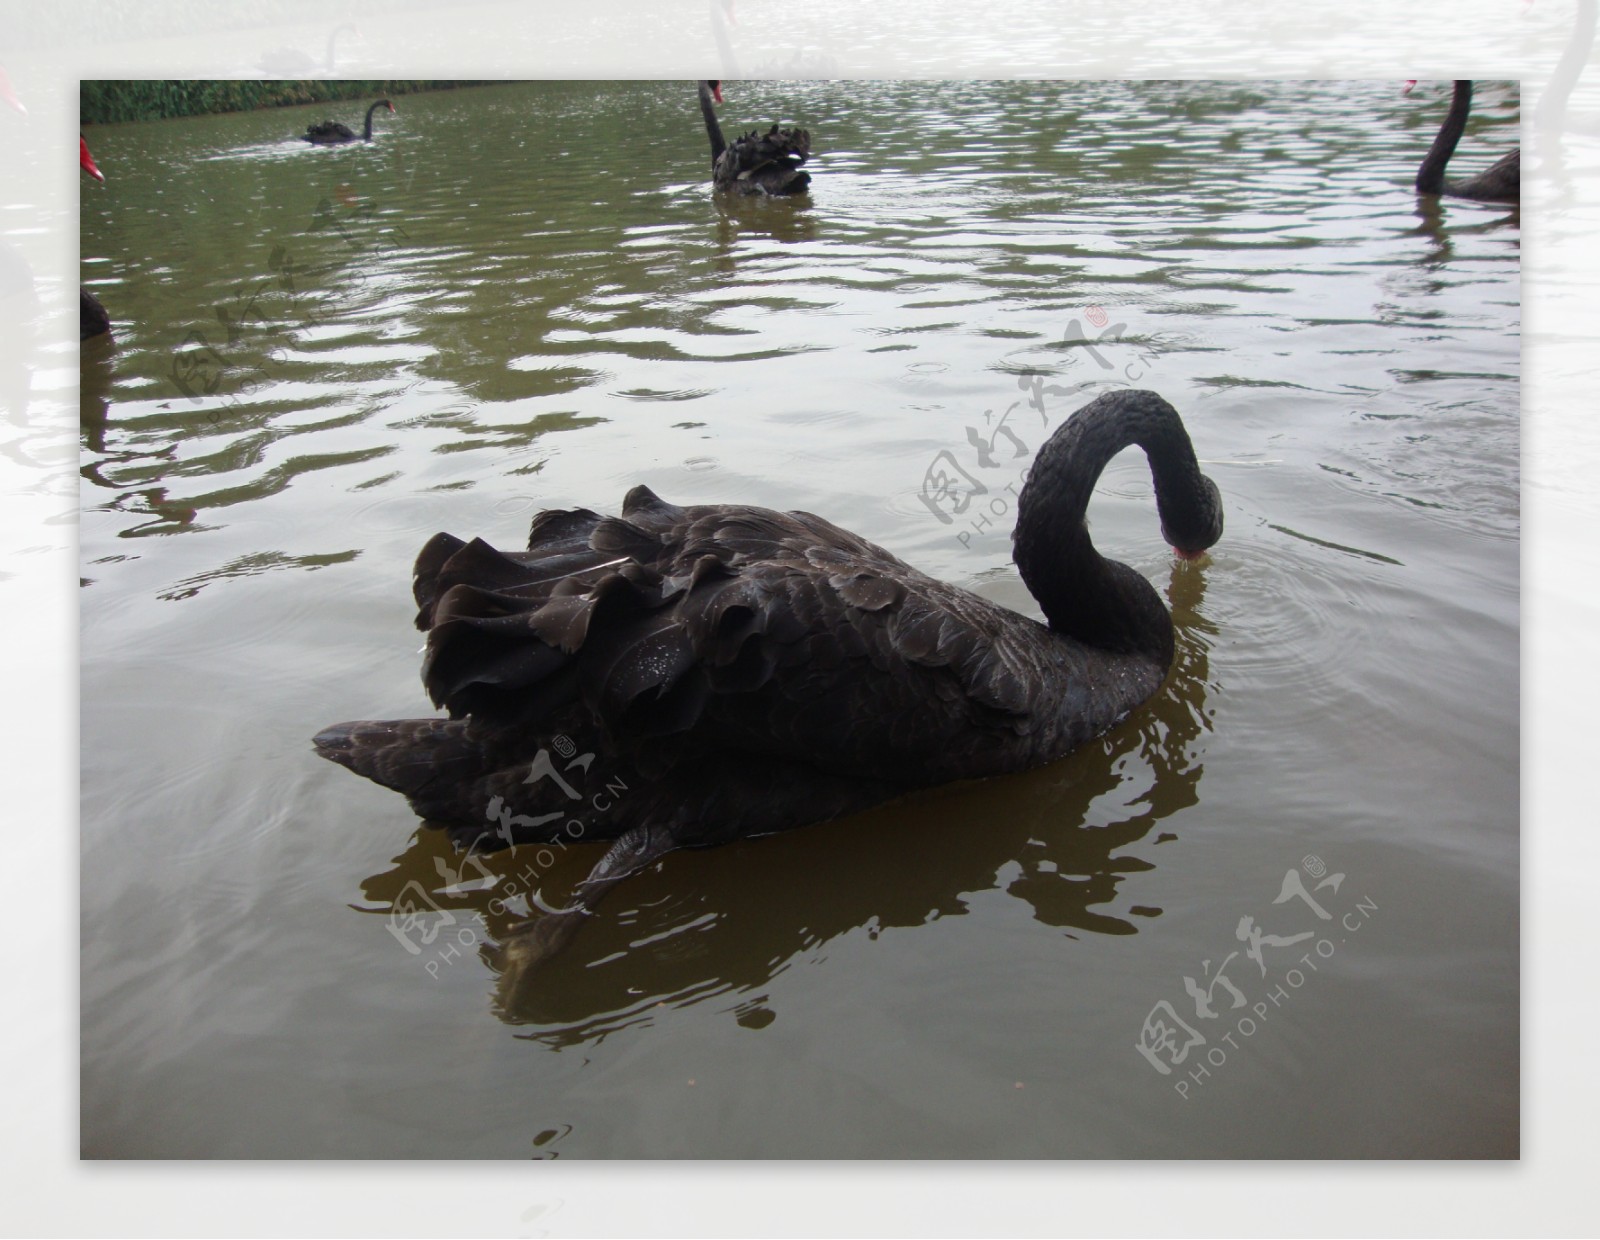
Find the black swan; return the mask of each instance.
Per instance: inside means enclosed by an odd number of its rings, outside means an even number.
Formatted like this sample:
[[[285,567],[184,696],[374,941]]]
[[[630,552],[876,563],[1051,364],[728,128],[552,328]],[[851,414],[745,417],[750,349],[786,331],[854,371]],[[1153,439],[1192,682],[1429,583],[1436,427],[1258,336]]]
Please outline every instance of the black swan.
[[[1196,557],[1222,535],[1220,493],[1199,468],[1187,433],[1174,407],[1150,391],[1105,393],[1075,413],[1041,448],[1018,500],[1013,556],[1048,625],[918,572],[883,549],[812,514],[733,505],[676,507],[639,485],[625,495],[620,518],[583,509],[547,511],[533,519],[527,552],[506,552],[439,533],[421,551],[413,571],[418,627],[428,632],[423,684],[451,718],[341,722],[314,737],[320,755],[407,796],[416,814],[448,829],[457,846],[490,852],[513,844],[615,841],[579,889],[577,904],[530,925],[539,953],[554,950],[614,883],[676,847],[712,845],[840,817],[921,787],[1023,770],[1064,755],[1117,723],[1159,688],[1175,655],[1173,623],[1157,591],[1137,572],[1094,551],[1083,517],[1104,465],[1126,445],[1142,446],[1152,469],[1163,534],[1185,557]]]
[[[80,287],[80,342],[108,332],[111,326],[109,316],[102,303],[86,289]]]
[[[1511,151],[1483,172],[1465,181],[1445,181],[1445,169],[1464,131],[1471,106],[1472,84],[1471,80],[1456,80],[1449,112],[1418,172],[1415,183],[1418,193],[1437,194],[1482,201],[1520,202],[1520,147]],[[1414,82],[1405,87],[1409,91]]]
[[[772,79],[834,78],[839,76],[837,62],[824,45],[814,51],[803,44],[791,47],[784,53],[775,53],[760,60],[748,76],[741,73],[728,28],[739,24],[734,11],[734,0],[710,0],[710,15],[713,35],[718,51],[718,59],[726,80],[744,76]],[[771,25],[767,29],[780,31],[787,37],[794,37],[796,30],[786,23],[781,25]]]
[[[396,110],[388,99],[381,99],[370,106],[366,114],[364,131],[359,137],[351,129],[339,122],[327,121],[311,125],[303,136],[303,140],[316,144],[340,144],[353,142],[358,140],[371,142],[373,135],[373,114],[380,108],[387,108],[391,114]]]
[[[1536,124],[1545,131],[1574,131],[1592,134],[1596,131],[1592,118],[1585,118],[1575,127],[1567,118],[1568,101],[1589,60],[1596,33],[1597,15],[1597,0],[1579,0],[1577,16],[1573,33],[1541,95],[1535,114]]]
[[[337,64],[336,46],[339,36],[343,34],[360,35],[354,25],[346,23],[333,28],[327,40],[324,61],[320,64],[309,54],[300,49],[284,47],[265,54],[258,60],[257,65],[263,71],[276,77],[291,77],[310,72],[334,73]]]
[[[730,143],[725,141],[715,111],[715,104],[722,101],[719,81],[701,80],[698,86],[699,99],[711,146],[714,189],[750,195],[789,196],[806,193],[811,176],[800,167],[810,155],[809,131],[797,128],[781,128],[775,123],[765,135],[754,130]]]
[[[727,78],[734,79],[741,77],[734,50],[726,27],[738,24],[734,11],[734,0],[710,0],[709,7],[713,36],[718,49],[720,65]]]
[[[80,341],[107,333],[110,328],[110,319],[102,303],[91,293],[80,286]],[[94,161],[84,138],[80,134],[80,167],[97,181],[104,183],[105,177]]]

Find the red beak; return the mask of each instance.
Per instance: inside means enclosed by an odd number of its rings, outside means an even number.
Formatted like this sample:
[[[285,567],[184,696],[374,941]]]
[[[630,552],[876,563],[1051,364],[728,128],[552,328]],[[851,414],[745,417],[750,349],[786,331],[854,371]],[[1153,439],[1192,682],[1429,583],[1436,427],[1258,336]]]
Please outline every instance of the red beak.
[[[80,135],[80,168],[102,183],[106,180],[103,174],[96,165],[84,139]]]
[[[714,100],[718,104],[724,103],[720,87],[720,81],[713,81],[712,84]]]
[[[23,115],[27,115],[27,109],[15,94],[3,67],[0,67],[0,96],[8,104]]]
[[[1402,91],[1402,95],[1408,95],[1417,84],[1419,80],[1411,79],[1406,81]]]

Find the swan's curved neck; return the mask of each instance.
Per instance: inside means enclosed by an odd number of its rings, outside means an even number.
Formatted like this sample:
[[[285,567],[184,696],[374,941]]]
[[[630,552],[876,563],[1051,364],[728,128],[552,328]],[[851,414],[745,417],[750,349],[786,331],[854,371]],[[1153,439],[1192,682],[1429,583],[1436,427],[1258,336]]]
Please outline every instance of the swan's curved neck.
[[[702,80],[699,84],[699,99],[711,146],[713,164],[718,159],[726,148],[726,144],[715,111],[710,81]]]
[[[1148,656],[1166,668],[1174,654],[1171,620],[1155,589],[1134,570],[1100,556],[1093,547],[1084,519],[1090,496],[1104,467],[1121,449],[1136,444],[1145,450],[1152,470],[1164,535],[1185,551],[1201,551],[1221,535],[1222,514],[1215,486],[1201,473],[1186,431],[1173,407],[1152,391],[1118,391],[1104,394],[1074,414],[1040,450],[1019,499],[1013,555],[1024,580],[1055,631],[1097,648]]]
[[[1541,96],[1536,112],[1538,123],[1545,128],[1559,127],[1564,117],[1568,100],[1587,62],[1595,38],[1597,13],[1596,0],[1579,0],[1577,19],[1573,33],[1554,71]]]
[[[725,5],[731,12],[731,0],[710,0],[710,13],[714,38],[718,49],[721,67],[724,73],[724,80],[738,80],[741,76],[727,28],[727,19],[724,14]]]
[[[364,133],[364,139],[368,141],[372,140],[374,114],[381,108],[390,106],[386,100],[380,100],[369,107],[366,114]]]
[[[355,27],[347,25],[341,25],[336,27],[331,31],[327,42],[325,60],[325,67],[331,71],[336,65],[336,43],[341,34],[347,31],[353,32]]]
[[[1472,93],[1471,80],[1456,80],[1450,109],[1444,122],[1417,174],[1416,189],[1424,193],[1441,193],[1445,184],[1445,169],[1464,131],[1470,109]]]

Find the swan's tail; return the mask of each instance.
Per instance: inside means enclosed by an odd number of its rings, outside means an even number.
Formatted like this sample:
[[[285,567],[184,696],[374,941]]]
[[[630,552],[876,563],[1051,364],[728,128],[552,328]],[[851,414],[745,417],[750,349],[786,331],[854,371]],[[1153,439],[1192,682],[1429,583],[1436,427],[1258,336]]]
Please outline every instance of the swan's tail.
[[[800,168],[811,154],[809,131],[799,128],[781,128],[775,124],[764,134],[753,130],[729,146],[714,164],[714,181],[718,186],[744,193],[761,193],[773,196],[781,196],[804,193],[809,185],[811,176]]]
[[[328,727],[312,738],[317,754],[406,797],[417,816],[447,829],[456,845],[490,852],[515,844],[553,839],[566,804],[551,787],[528,787],[528,763],[505,766],[483,742],[471,736],[467,720],[412,719],[388,721],[351,721]]]
[[[461,720],[415,719],[387,721],[349,721],[328,727],[312,738],[317,754],[408,797],[423,817],[449,819],[461,787],[472,785],[485,774],[490,764],[482,746],[467,735],[467,723]]]
[[[472,716],[488,735],[544,735],[561,730],[564,719],[605,720],[610,731],[647,713],[654,725],[649,735],[683,732],[697,718],[709,687],[696,677],[676,696],[672,691],[696,663],[696,634],[673,606],[709,578],[727,591],[738,584],[724,564],[731,551],[709,548],[675,575],[674,555],[663,540],[683,512],[638,486],[625,498],[622,518],[603,518],[587,510],[545,512],[532,525],[529,552],[501,553],[478,539],[468,544],[443,533],[427,544],[416,563],[414,592],[419,605],[418,625],[429,633],[423,676],[431,698],[457,718]]]
[[[610,838],[628,827],[618,814],[571,829],[574,815],[588,814],[582,799],[594,753],[564,758],[566,738],[560,734],[550,739],[554,754],[540,738],[525,734],[515,738],[509,751],[473,734],[469,719],[354,720],[326,728],[312,739],[318,755],[407,797],[414,812],[434,826],[445,828],[459,847],[486,852],[528,843],[547,843],[563,837]],[[611,773],[607,791],[628,787],[633,780]]]
[[[802,128],[782,128],[775,123],[766,134],[758,137],[755,130],[748,137],[755,143],[755,153],[759,158],[771,160],[785,159],[797,166],[806,162],[810,154],[810,132]]]

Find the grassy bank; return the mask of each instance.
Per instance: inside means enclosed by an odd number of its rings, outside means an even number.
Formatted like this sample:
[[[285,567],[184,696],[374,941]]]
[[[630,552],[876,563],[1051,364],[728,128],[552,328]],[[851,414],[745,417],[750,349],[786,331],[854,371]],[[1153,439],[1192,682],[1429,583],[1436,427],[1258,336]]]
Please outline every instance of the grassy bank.
[[[80,82],[80,124],[128,122],[306,104],[314,102],[365,99],[482,84],[474,81],[356,81],[334,80],[274,81],[246,80],[102,80]]]

